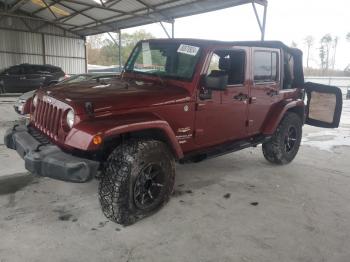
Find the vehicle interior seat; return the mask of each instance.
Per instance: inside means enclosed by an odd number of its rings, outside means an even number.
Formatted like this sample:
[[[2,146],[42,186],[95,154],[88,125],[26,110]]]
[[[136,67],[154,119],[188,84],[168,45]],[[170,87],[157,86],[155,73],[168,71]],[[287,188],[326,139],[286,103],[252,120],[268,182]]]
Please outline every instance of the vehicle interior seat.
[[[208,75],[211,77],[217,77],[221,76],[228,75],[228,73],[230,69],[230,58],[226,56],[224,57],[220,57],[218,66],[219,70],[212,70],[210,74]]]

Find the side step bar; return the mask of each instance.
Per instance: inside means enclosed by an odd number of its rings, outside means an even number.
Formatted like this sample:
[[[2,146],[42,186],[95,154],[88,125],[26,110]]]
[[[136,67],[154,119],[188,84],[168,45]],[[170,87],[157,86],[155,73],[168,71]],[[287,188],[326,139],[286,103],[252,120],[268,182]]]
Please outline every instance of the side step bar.
[[[195,152],[191,152],[185,155],[183,159],[180,160],[180,163],[195,162],[199,162],[208,159],[220,156],[247,148],[252,147],[254,147],[265,142],[266,142],[271,139],[271,136],[264,136],[258,135],[260,136],[256,136],[249,139],[240,140],[231,142],[208,148],[208,149],[203,151],[203,150]]]

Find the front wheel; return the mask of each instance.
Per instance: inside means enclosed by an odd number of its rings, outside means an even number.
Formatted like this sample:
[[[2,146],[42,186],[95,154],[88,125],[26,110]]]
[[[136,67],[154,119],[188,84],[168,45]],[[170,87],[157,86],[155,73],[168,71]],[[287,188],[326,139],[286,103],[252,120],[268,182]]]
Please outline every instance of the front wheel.
[[[296,114],[288,111],[284,117],[270,140],[262,145],[262,148],[265,159],[272,163],[281,165],[290,163],[295,157],[299,149],[301,141],[302,135],[302,121],[300,117]]]
[[[108,158],[105,164],[99,187],[99,198],[102,210],[105,216],[109,219],[117,223],[124,225],[128,225],[132,224],[138,220],[153,213],[162,207],[169,199],[173,189],[175,173],[175,163],[174,158],[167,145],[161,141],[151,140],[129,140],[118,146],[111,154]]]

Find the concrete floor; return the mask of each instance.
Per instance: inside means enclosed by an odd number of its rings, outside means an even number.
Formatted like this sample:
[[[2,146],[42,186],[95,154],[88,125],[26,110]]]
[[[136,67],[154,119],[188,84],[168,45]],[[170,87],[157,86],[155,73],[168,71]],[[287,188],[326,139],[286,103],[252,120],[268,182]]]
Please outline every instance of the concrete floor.
[[[350,147],[342,146],[339,136],[344,137],[344,145],[348,143],[350,134],[350,123],[344,121],[340,130],[329,130],[326,136],[323,129],[304,127],[305,138],[296,160],[287,166],[274,166],[264,161],[260,146],[200,163],[177,166],[176,191],[168,205],[154,215],[126,228],[108,221],[101,213],[97,197],[97,181],[86,184],[73,184],[30,176],[23,168],[23,162],[17,155],[0,144],[0,262],[17,261],[193,261],[275,261],[282,262],[293,261],[308,262],[333,261],[350,262],[350,170]],[[0,137],[16,117],[11,106],[11,98],[0,98]],[[337,140],[336,147],[324,146],[332,143]],[[349,102],[344,112],[349,113]]]

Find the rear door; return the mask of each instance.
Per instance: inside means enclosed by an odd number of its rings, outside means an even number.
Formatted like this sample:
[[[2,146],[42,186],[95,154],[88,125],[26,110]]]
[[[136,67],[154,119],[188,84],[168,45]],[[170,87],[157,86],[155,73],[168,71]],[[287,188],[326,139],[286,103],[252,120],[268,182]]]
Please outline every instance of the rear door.
[[[313,126],[327,128],[337,128],[339,125],[342,109],[342,93],[340,88],[334,86],[330,86],[308,82],[304,86],[307,98],[306,115],[305,123]]]
[[[221,116],[225,117],[226,128],[220,130],[221,132],[227,140],[238,140],[247,137],[247,120],[249,97],[249,74],[246,73],[250,71],[249,70],[247,61],[249,61],[249,55],[250,48],[246,47],[235,47],[227,51],[230,62],[228,73],[228,84],[226,89],[221,94],[222,111]]]
[[[280,101],[281,97],[279,93],[280,85],[280,49],[264,48],[252,48],[252,55],[251,60],[252,68],[251,77],[253,81],[250,90],[250,99],[248,119],[248,131],[249,135],[255,135],[261,133],[261,129],[272,106]]]

